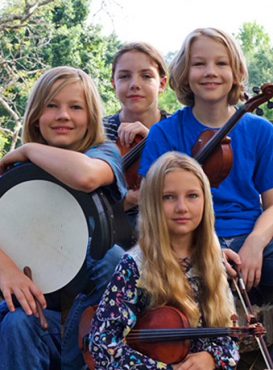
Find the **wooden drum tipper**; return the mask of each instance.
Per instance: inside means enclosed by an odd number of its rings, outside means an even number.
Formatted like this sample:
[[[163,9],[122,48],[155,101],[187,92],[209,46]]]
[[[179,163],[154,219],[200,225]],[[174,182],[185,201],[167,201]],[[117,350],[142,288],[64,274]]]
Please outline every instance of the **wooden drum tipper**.
[[[117,235],[112,204],[108,199],[103,189],[90,193],[86,193],[74,190],[63,184],[55,178],[30,162],[17,165],[7,171],[0,179],[0,248],[15,261],[19,268],[23,270],[24,266],[31,266],[33,280],[45,294],[55,292],[66,286],[80,272],[85,260],[89,240],[92,240],[90,252],[92,257],[96,259],[101,259],[110,247],[124,237]],[[126,238],[131,234],[131,230],[127,230]],[[119,230],[125,229],[119,225]]]

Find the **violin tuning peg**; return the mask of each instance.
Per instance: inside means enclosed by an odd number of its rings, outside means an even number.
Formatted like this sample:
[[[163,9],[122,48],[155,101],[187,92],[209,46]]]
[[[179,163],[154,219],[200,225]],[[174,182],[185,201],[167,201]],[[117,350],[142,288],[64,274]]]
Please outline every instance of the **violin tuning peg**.
[[[258,94],[260,92],[260,88],[256,86],[252,88],[252,91],[256,94]]]
[[[264,113],[262,109],[261,108],[257,108],[255,113],[259,116],[263,116]]]
[[[249,100],[249,96],[245,91],[244,93],[244,97],[245,101],[248,101]]]
[[[231,320],[233,324],[233,327],[237,327],[238,325],[238,319],[239,321],[238,316],[237,314],[232,314],[231,316]]]
[[[272,101],[268,101],[267,105],[268,109],[273,109],[273,102]]]

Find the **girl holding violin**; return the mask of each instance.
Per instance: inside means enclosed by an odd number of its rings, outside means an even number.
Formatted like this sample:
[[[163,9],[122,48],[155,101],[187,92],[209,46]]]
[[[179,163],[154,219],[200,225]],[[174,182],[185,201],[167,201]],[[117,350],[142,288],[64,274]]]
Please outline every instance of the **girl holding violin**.
[[[113,199],[118,201],[125,195],[126,187],[123,175],[121,157],[115,144],[107,142],[102,123],[102,107],[100,98],[93,80],[82,70],[65,66],[50,69],[44,73],[36,83],[29,98],[24,118],[23,145],[9,153],[0,160],[0,173],[3,174],[6,169],[14,163],[30,161],[73,189],[89,193],[102,186],[107,187]],[[119,246],[113,246],[102,260],[97,261],[91,258],[89,245],[87,249],[86,259],[87,271],[85,275],[81,275],[81,287],[91,286],[95,288],[89,292],[79,290],[77,296],[66,320],[63,337],[61,342],[61,307],[47,310],[47,301],[38,286],[20,270],[14,261],[0,249],[0,289],[5,299],[0,308],[2,315],[0,326],[0,369],[41,370],[78,369],[85,365],[78,346],[78,324],[83,310],[90,305],[97,304],[123,252]],[[46,331],[42,328],[37,317],[38,313],[37,302],[43,307],[48,326]],[[13,295],[18,299],[19,307],[14,306]]]
[[[231,325],[231,316],[234,312],[234,304],[229,289],[218,240],[214,231],[214,216],[209,182],[201,167],[194,159],[176,152],[169,152],[159,158],[151,167],[140,187],[139,236],[138,244],[123,256],[105,292],[94,317],[90,336],[90,349],[96,362],[96,369],[159,369],[192,370],[234,369],[239,359],[237,345],[229,336],[193,339],[188,350],[179,362],[161,361],[138,351],[127,340],[138,319],[143,313],[158,307],[171,306],[182,312],[187,318],[191,327],[197,328],[203,326],[216,328]],[[165,314],[162,320],[167,326],[173,317]],[[180,341],[181,351],[189,344]],[[169,357],[174,350],[175,343],[171,343]],[[144,343],[144,350],[148,344]]]
[[[253,303],[260,304],[273,301],[273,178],[273,125],[267,120],[247,112],[240,120],[230,134],[231,142],[229,149],[233,158],[231,171],[218,187],[212,186],[212,191],[216,221],[216,230],[222,247],[229,248],[239,254],[242,274]],[[209,131],[216,134],[236,112],[236,104],[245,99],[245,85],[247,78],[247,70],[243,54],[233,38],[224,32],[214,28],[201,28],[193,31],[186,38],[179,52],[170,65],[170,83],[180,102],[186,106],[171,117],[155,125],[151,130],[143,153],[140,174],[145,176],[150,166],[159,156],[168,151],[175,150],[194,156],[193,149],[201,139],[203,133]],[[221,160],[215,161],[213,170],[217,172]]]
[[[158,99],[160,94],[165,90],[167,83],[167,68],[163,58],[159,52],[152,46],[143,42],[137,42],[124,45],[115,56],[112,65],[112,83],[121,105],[121,111],[115,115],[109,116],[104,118],[104,124],[108,138],[117,143],[121,150],[122,155],[128,157],[131,148],[147,136],[152,125],[161,120],[167,118],[168,114],[160,109],[158,105]],[[138,168],[139,164],[137,159],[135,165],[125,173],[129,189],[125,203],[125,209],[131,208],[137,205],[138,201],[138,193],[136,190],[139,185]]]

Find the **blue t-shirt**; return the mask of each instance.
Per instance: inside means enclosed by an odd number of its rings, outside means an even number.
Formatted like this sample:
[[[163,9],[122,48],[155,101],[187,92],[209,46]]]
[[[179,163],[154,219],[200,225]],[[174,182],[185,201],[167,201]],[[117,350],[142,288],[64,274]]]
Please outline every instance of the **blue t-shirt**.
[[[122,162],[122,158],[119,150],[116,144],[109,141],[91,148],[85,153],[88,157],[102,160],[109,164],[109,165],[113,171],[115,178],[115,182],[109,186],[105,186],[104,189],[110,193],[113,199],[113,200],[117,201],[121,200],[125,196],[127,192],[127,188],[123,171]]]
[[[257,219],[262,212],[260,200],[260,194],[273,188],[273,125],[266,120],[253,114],[247,113],[242,118],[230,134],[234,159],[232,169],[228,177],[222,182],[218,188],[212,188],[212,192],[216,219],[216,229],[218,236],[225,237],[247,234],[251,232]],[[151,128],[142,157],[140,169],[140,175],[145,176],[150,167],[157,158],[168,151],[177,151],[192,155],[192,150],[202,132],[213,129],[202,124],[194,117],[191,107],[186,107],[167,119],[158,123]]]

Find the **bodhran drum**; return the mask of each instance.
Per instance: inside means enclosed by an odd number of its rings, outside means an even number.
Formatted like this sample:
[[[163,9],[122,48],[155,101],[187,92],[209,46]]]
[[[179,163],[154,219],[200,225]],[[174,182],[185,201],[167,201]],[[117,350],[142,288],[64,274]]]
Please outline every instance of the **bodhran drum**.
[[[94,258],[100,259],[112,245],[111,216],[111,209],[102,191],[87,193],[76,191],[66,186],[43,170],[31,163],[26,163],[15,166],[7,171],[0,179],[0,248],[15,261],[19,268],[30,267],[32,271],[32,278],[42,291],[46,294],[55,292],[67,285],[79,272],[84,262],[86,256],[89,239],[99,240],[99,246],[92,246]]]

